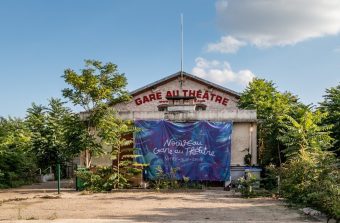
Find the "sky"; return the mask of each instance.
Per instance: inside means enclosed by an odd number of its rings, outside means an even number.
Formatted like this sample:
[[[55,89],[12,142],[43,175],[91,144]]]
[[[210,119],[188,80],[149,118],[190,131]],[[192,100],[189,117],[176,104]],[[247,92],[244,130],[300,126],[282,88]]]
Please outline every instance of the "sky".
[[[127,88],[131,91],[179,71],[180,67],[181,36],[180,29],[180,13],[184,18],[184,71],[206,79],[241,93],[254,77],[272,80],[280,91],[289,91],[298,96],[302,102],[316,104],[321,101],[326,89],[338,85],[340,81],[340,0],[184,0],[161,1],[157,0],[103,0],[99,1],[91,0],[1,0],[0,5],[0,116],[25,117],[26,111],[33,103],[47,105],[49,97],[62,98],[61,90],[67,87],[62,77],[64,70],[70,68],[78,72],[84,67],[84,59],[93,59],[117,64],[120,72],[125,74],[129,83]]]

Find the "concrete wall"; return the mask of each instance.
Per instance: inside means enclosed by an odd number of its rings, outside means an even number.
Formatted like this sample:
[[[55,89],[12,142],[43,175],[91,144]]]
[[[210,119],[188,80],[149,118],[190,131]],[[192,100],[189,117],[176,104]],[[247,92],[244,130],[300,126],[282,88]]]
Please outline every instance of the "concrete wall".
[[[244,164],[244,157],[247,153],[246,149],[249,148],[252,155],[252,164],[256,165],[257,163],[257,156],[256,127],[256,123],[246,123],[236,122],[233,126],[232,140],[231,155],[231,165],[234,166],[239,166],[237,165],[243,166]]]
[[[168,120],[181,122],[190,121],[204,120],[217,121],[223,121],[227,120],[237,122],[256,122],[257,119],[255,110],[249,110],[227,109],[222,110],[198,111],[172,112],[152,111],[120,111],[119,115],[122,119],[137,120],[159,120],[164,119]]]
[[[204,120],[217,121],[233,121],[233,127],[231,147],[231,166],[244,166],[244,157],[248,152],[244,150],[250,147],[250,152],[252,155],[252,164],[257,165],[257,145],[256,111],[252,110],[224,110],[222,111],[204,111],[184,112],[175,114],[167,112],[119,112],[120,118],[124,119],[135,120],[141,119],[146,120],[158,120],[163,119],[178,122]],[[110,165],[111,162],[108,156],[99,157],[93,158],[93,165]],[[106,147],[107,151],[111,149]]]
[[[112,165],[112,160],[111,160],[109,155],[100,155],[102,156],[92,157],[92,164],[98,166],[108,166]],[[104,145],[103,147],[106,152],[110,152],[111,150],[111,148],[107,146]]]

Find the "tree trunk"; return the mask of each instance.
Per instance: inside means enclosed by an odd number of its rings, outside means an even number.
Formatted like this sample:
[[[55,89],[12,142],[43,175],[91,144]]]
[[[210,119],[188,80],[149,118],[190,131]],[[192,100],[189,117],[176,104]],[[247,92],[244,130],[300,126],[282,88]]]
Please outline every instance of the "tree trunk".
[[[282,162],[281,158],[281,154],[279,146],[279,142],[277,145],[278,154],[279,162],[279,166],[281,167]]]
[[[118,183],[120,180],[120,146],[118,146],[117,155],[117,169]]]
[[[91,153],[89,149],[86,149],[85,152],[85,162],[86,168],[90,168],[92,159],[92,157]],[[91,122],[88,122],[87,125],[87,129],[88,133],[90,136],[94,136],[95,132],[95,129],[91,127]]]
[[[90,168],[91,162],[91,158],[90,153],[88,149],[86,149],[85,152],[85,164],[86,168]]]

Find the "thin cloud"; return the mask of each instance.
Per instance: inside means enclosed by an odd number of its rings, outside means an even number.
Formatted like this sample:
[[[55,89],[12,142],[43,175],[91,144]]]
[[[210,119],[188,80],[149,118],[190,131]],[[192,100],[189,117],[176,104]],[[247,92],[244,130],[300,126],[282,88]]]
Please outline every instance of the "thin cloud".
[[[266,47],[292,45],[309,39],[331,35],[336,35],[340,33],[340,0],[287,0],[283,1],[253,0],[218,0],[216,3],[216,9],[218,25],[226,34],[218,44],[213,43],[209,44],[211,51],[226,53],[235,52],[246,43],[254,45],[261,48]],[[231,42],[235,42],[230,47],[225,47]],[[234,41],[222,41],[228,39]],[[216,47],[220,47],[219,51]],[[237,43],[244,43],[239,45]]]
[[[216,43],[212,43],[208,44],[207,49],[208,52],[212,52],[229,53],[233,53],[237,52],[239,48],[245,46],[246,44],[245,42],[237,40],[231,36],[224,36],[226,37],[221,37],[220,41]]]
[[[216,60],[212,60],[210,61],[201,57],[195,58],[196,66],[192,69],[192,73],[197,76],[202,78],[207,79],[219,84],[231,83],[232,82],[237,83],[245,87],[255,76],[251,71],[247,69],[236,72],[232,70],[230,64],[227,62],[223,62]]]

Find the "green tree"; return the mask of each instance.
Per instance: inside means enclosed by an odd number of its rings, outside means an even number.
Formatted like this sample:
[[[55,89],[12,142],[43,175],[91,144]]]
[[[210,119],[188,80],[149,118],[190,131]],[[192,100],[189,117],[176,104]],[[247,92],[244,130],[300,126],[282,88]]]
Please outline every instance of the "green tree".
[[[304,105],[298,102],[298,98],[294,95],[288,92],[282,93],[279,92],[272,81],[268,81],[264,79],[255,78],[247,87],[242,94],[239,103],[238,107],[244,109],[253,109],[257,110],[257,116],[259,120],[258,125],[258,135],[259,157],[260,164],[265,165],[272,163],[279,165],[284,161],[281,153],[285,148],[281,142],[277,140],[277,136],[279,135],[283,117],[288,114],[294,116],[299,115],[299,111],[304,108]]]
[[[31,133],[25,124],[21,119],[13,118],[10,117],[7,119],[0,117],[0,154],[2,153],[9,152],[11,148],[12,149],[15,149],[23,151],[27,151],[29,149]]]
[[[65,130],[65,131],[63,136],[65,141],[66,146],[66,150],[62,152],[66,158],[71,159],[79,155],[81,151],[84,151],[84,148],[88,147],[88,146],[92,148],[99,147],[101,146],[95,141],[93,139],[88,133],[86,128],[86,124],[81,120],[79,114],[70,113],[70,114],[64,117],[65,118],[63,123]]]
[[[333,127],[330,125],[322,125],[322,121],[327,115],[327,113],[323,113],[319,111],[311,112],[313,111],[306,110],[304,114],[296,120],[292,117],[288,115],[285,116],[285,121],[281,130],[281,135],[278,136],[278,138],[282,143],[286,145],[287,149],[283,150],[288,158],[295,156],[301,151],[306,150],[304,151],[315,152],[325,150],[331,147],[333,139],[330,135],[330,129]]]
[[[306,110],[300,118],[296,119],[289,116],[285,116],[285,124],[281,131],[282,135],[277,138],[288,147],[284,152],[288,159],[281,169],[282,187],[283,196],[290,201],[314,207],[331,217],[339,218],[340,214],[339,210],[340,204],[339,192],[340,178],[337,161],[333,153],[327,151],[332,145],[333,140],[330,134],[331,125],[326,125],[322,122],[327,115],[318,110],[316,111]]]
[[[322,120],[328,115],[319,111],[314,112],[307,110],[299,119],[295,119],[289,116],[285,116],[285,121],[284,127],[281,131],[282,135],[277,138],[288,147],[285,151],[288,159],[279,172],[281,175],[282,183],[281,187],[283,196],[292,202],[310,206],[315,208],[323,212],[329,216],[340,219],[340,199],[339,195],[340,175],[337,162],[338,162],[333,153],[328,151],[328,148],[331,147],[333,140],[330,135],[331,125],[323,125]]]
[[[58,163],[64,163],[72,159],[81,150],[84,139],[84,132],[81,131],[81,125],[82,123],[77,115],[72,114],[69,108],[64,107],[65,103],[58,99],[51,98],[48,106],[44,107],[40,105],[32,104],[32,107],[27,110],[26,122],[32,133],[31,141],[32,143],[32,151],[36,156],[38,164],[40,168],[46,168],[50,166],[53,166]]]
[[[7,187],[14,187],[22,185],[34,181],[34,173],[36,170],[35,159],[32,153],[30,153],[31,139],[31,133],[27,127],[26,123],[23,120],[14,118],[4,118],[0,117],[0,188]]]
[[[69,99],[74,105],[81,106],[84,110],[83,116],[86,121],[87,131],[89,135],[92,139],[92,143],[86,147],[85,155],[86,159],[85,164],[88,168],[91,164],[91,156],[104,152],[95,144],[96,128],[101,115],[108,105],[113,105],[117,103],[130,100],[130,96],[126,89],[127,81],[125,75],[118,72],[117,65],[110,63],[102,64],[102,62],[94,60],[85,60],[85,69],[81,70],[80,75],[71,69],[65,69],[63,77],[65,82],[72,86],[70,88],[66,88],[62,90],[64,97]]]
[[[329,114],[324,118],[323,123],[329,125],[333,125],[330,136],[331,135],[335,140],[334,144],[330,149],[335,152],[339,158],[340,152],[340,85],[337,85],[337,86],[326,89],[326,94],[322,97],[324,98],[323,102],[320,103],[320,110]]]
[[[337,161],[333,153],[326,151],[317,151],[313,152],[305,150],[300,150],[296,155],[291,157],[280,169],[281,177],[281,192],[284,197],[288,199],[288,201],[314,208],[321,211],[331,217],[338,219],[340,218],[340,198],[339,194],[340,188],[340,171],[337,167]]]
[[[133,135],[137,130],[137,129],[130,120],[123,120],[117,117],[116,112],[112,109],[108,109],[100,121],[98,126],[99,134],[104,144],[105,144],[111,147],[110,153],[112,161],[112,169],[116,170],[119,181],[122,179],[125,180],[125,178],[134,173],[136,170],[137,163],[133,160],[139,156],[135,154],[135,149],[130,147],[133,145]]]

